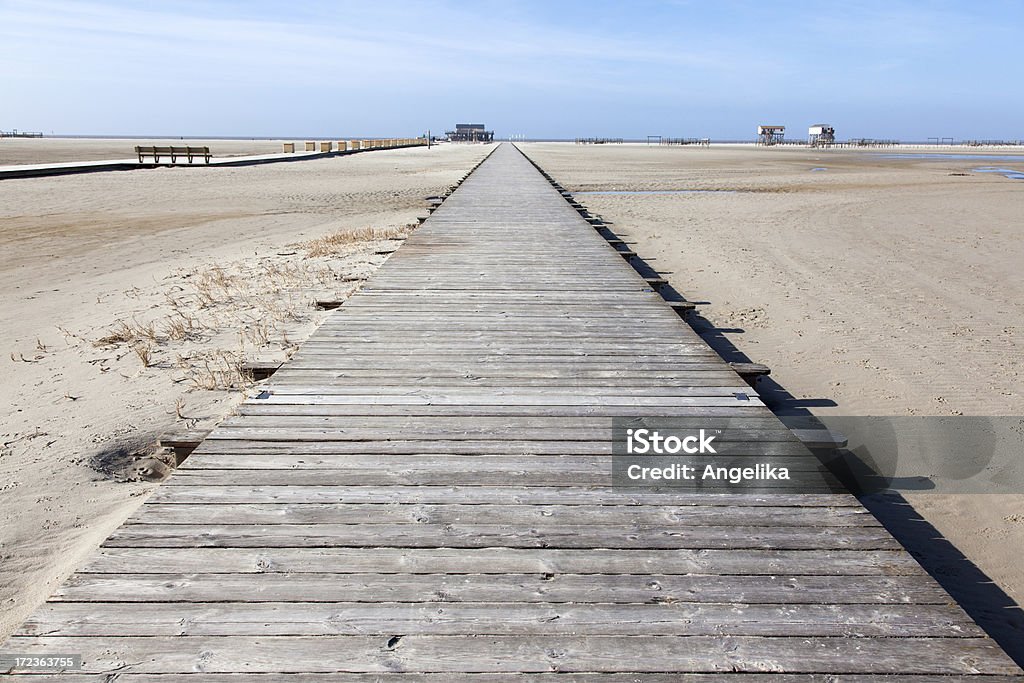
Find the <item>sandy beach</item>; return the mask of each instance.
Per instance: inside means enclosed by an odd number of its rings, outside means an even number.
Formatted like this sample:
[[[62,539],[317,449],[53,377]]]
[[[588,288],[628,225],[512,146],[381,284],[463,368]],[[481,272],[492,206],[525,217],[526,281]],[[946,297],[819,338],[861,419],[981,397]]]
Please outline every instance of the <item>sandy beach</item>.
[[[326,315],[310,306],[315,297],[345,298],[380,264],[425,206],[423,198],[442,192],[488,151],[489,146],[447,146],[199,173],[180,168],[0,182],[0,277],[6,295],[0,314],[10,396],[1,452],[0,638],[6,635],[128,516],[166,473],[153,443],[168,428],[208,428],[230,412],[248,386],[234,370],[242,359],[284,359]],[[521,148],[616,229],[687,299],[706,303],[694,323],[722,353],[771,365],[772,377],[759,388],[778,414],[857,415],[1020,415],[1024,410],[1020,369],[1024,284],[1017,269],[1024,256],[1019,233],[1020,181],[971,170],[992,163],[968,159],[928,161],[885,158],[877,153],[719,146],[710,149],[533,143]],[[1021,629],[1019,611],[993,608],[966,579],[964,556],[1018,604],[1024,599],[1024,573],[1015,559],[1024,543],[1024,496],[906,495],[915,512],[959,552],[943,554],[930,533],[905,532],[900,540],[961,586],[955,596],[990,628]],[[39,157],[73,159],[120,149],[121,141],[41,141]],[[22,163],[32,162],[31,141],[18,141]]]
[[[1024,170],[1024,154],[1010,160],[973,159],[972,155],[1008,155],[1008,150],[942,150],[955,158],[889,158],[905,150],[824,150],[743,146],[686,147],[533,143],[521,147],[588,207],[635,243],[632,248],[689,300],[706,303],[694,324],[729,359],[763,362],[772,368],[771,380],[758,387],[776,413],[848,416],[879,415],[1024,416],[1024,275],[1024,228],[1020,220],[1024,182],[973,169],[991,167]],[[1024,495],[908,493],[904,496],[923,521],[905,525],[898,537],[934,572],[945,575],[944,586],[989,626],[1007,629],[1024,642],[1024,624],[1019,609],[989,603],[960,554],[980,569],[1018,605],[1024,603],[1024,572],[1018,559],[1024,544]],[[958,552],[934,541],[943,536]]]
[[[0,450],[0,640],[6,636],[139,505],[167,471],[153,445],[166,429],[207,429],[231,411],[248,386],[236,371],[243,359],[283,359],[327,315],[311,306],[315,297],[343,299],[385,260],[417,215],[426,215],[424,197],[442,193],[487,152],[487,147],[449,145],[235,169],[167,169],[0,181],[0,323],[7,399]],[[120,149],[123,141],[16,140],[22,162],[80,159]],[[214,150],[232,146],[213,141]]]
[[[583,192],[578,199],[637,241],[635,250],[652,262],[687,299],[710,302],[705,313],[718,327],[745,329],[730,339],[754,360],[770,364],[774,378],[798,399],[830,398],[839,414],[1020,414],[1024,409],[1024,383],[1019,373],[1024,321],[1024,281],[1018,268],[1024,256],[1019,215],[1024,184],[992,173],[971,173],[972,168],[1002,165],[1024,169],[1024,153],[1019,162],[889,159],[887,149],[871,152],[715,146],[711,149],[625,145],[530,144],[522,148],[573,192]],[[679,194],[603,194],[607,192],[697,190]]]

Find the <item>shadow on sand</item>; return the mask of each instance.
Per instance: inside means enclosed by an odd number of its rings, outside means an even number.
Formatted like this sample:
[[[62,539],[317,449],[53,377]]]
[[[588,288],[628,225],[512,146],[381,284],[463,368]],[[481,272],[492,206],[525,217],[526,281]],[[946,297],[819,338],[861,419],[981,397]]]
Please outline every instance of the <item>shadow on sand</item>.
[[[889,492],[858,496],[861,502],[976,622],[1020,665],[1024,666],[1024,613],[1009,596],[982,571],[968,559],[934,527],[920,516],[901,494]]]
[[[1008,595],[929,523],[923,519],[899,492],[865,492],[860,484],[878,474],[871,459],[844,449],[816,453],[842,481],[849,481],[849,487],[862,503],[952,597],[1019,665],[1024,666],[1024,613]],[[770,376],[757,379],[756,390],[772,411],[786,422],[791,418],[799,420],[805,429],[810,424],[822,429],[827,428],[813,417],[810,408],[839,407],[833,400],[826,398],[796,398]],[[747,363],[756,362],[735,346],[727,335],[742,334],[745,330],[734,328],[718,328],[696,311],[687,315],[687,321],[699,336],[727,362]],[[637,255],[630,261],[644,277],[665,276]],[[669,285],[663,285],[659,291],[667,301],[684,301],[685,297]],[[896,488],[912,489],[921,487],[905,482],[890,479],[886,482]],[[699,305],[709,302],[693,302]]]

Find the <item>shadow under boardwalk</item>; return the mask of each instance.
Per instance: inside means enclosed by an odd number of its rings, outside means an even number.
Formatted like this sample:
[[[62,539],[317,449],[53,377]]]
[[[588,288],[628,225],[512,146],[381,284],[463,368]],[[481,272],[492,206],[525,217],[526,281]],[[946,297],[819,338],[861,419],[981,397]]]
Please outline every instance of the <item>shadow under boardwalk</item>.
[[[535,679],[626,681],[721,681],[771,671],[771,680],[863,680],[878,675],[987,675],[986,680],[1008,679],[1021,672],[852,496],[844,493],[662,493],[611,488],[611,419],[617,417],[718,418],[758,424],[758,438],[731,445],[734,453],[812,458],[736,375],[567,203],[515,147],[501,144],[360,291],[335,312],[255,398],[215,430],[176,473],[4,645],[4,652],[81,654],[84,667],[64,681],[503,680],[524,671]]]

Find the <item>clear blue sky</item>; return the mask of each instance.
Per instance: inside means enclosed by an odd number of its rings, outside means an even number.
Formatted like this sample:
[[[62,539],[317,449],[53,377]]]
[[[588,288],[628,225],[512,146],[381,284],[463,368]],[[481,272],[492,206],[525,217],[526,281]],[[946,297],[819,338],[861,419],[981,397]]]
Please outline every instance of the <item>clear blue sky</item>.
[[[668,135],[752,139],[757,123],[782,123],[800,138],[812,122],[835,124],[839,138],[1024,138],[1024,97],[1018,56],[1024,40],[1024,0],[785,2],[706,1],[624,2],[416,2],[126,1],[120,2],[0,0],[0,127],[70,134],[142,134],[269,136],[409,135],[462,122],[484,122],[502,137],[516,133],[539,137]]]

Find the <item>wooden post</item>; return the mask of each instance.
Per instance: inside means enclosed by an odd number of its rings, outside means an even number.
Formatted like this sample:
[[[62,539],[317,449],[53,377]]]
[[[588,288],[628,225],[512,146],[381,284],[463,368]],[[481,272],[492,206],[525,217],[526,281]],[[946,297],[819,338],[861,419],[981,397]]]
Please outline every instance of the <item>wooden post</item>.
[[[305,151],[309,152],[314,151],[315,151],[316,147],[316,146],[315,142],[311,141],[306,141],[305,144]]]
[[[352,150],[359,150],[361,147],[361,141],[357,140],[352,140],[349,144],[349,149]]]
[[[341,140],[337,141],[337,148],[339,152],[342,152],[347,151],[347,144],[345,140]]]
[[[322,141],[320,144],[320,149],[321,153],[327,153],[332,151],[333,147],[333,143],[330,141]]]
[[[290,143],[283,143],[283,153],[295,153],[295,143],[288,142]]]

